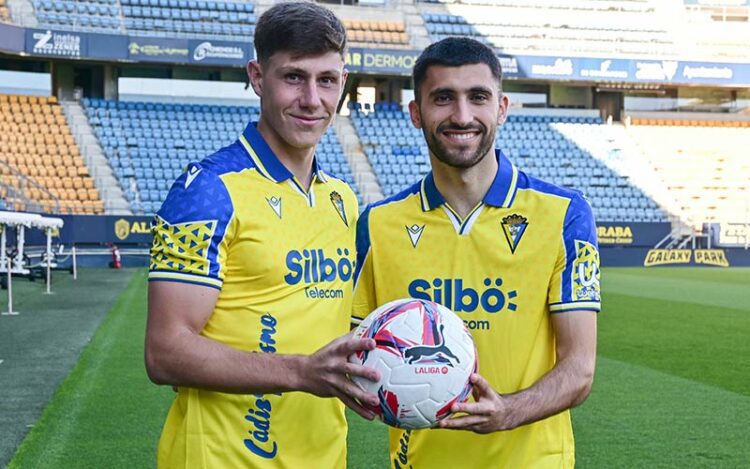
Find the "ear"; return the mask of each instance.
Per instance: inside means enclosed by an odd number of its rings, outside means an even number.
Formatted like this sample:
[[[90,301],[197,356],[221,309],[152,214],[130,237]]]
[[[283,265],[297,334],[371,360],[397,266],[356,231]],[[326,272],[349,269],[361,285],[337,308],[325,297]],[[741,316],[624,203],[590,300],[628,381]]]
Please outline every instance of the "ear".
[[[414,99],[408,104],[410,116],[413,126],[418,129],[422,129],[422,122],[420,110],[418,105]]]
[[[502,94],[499,101],[498,126],[502,126],[506,120],[507,116],[507,112],[509,105],[509,99],[506,94]]]
[[[248,63],[246,68],[249,80],[251,85],[257,96],[262,97],[262,70],[260,65],[257,60],[252,60],[248,62]]]
[[[342,71],[342,73],[340,81],[340,96],[344,96],[343,95],[346,89],[346,86],[349,74],[348,70],[345,67]]]

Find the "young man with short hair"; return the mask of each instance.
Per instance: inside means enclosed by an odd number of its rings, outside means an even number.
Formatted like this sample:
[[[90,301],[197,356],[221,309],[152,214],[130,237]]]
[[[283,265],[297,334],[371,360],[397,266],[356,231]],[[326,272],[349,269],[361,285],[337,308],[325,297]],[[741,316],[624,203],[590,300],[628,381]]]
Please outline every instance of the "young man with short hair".
[[[399,194],[368,207],[360,218],[357,236],[358,257],[353,320],[362,320],[374,307],[405,296],[438,301],[456,312],[471,330],[478,350],[479,374],[472,375],[475,402],[453,405],[458,416],[440,422],[441,429],[389,431],[392,467],[434,468],[443,467],[493,468],[574,467],[574,445],[569,408],[584,402],[592,386],[596,347],[596,313],[600,310],[599,265],[595,227],[590,207],[579,192],[554,186],[528,175],[516,168],[500,150],[493,150],[496,130],[506,119],[508,98],[502,94],[500,64],[493,51],[479,42],[464,38],[449,38],[429,46],[417,60],[414,70],[415,100],[408,105],[413,126],[422,129],[429,148],[432,170],[424,179]]]
[[[316,146],[331,123],[347,77],[344,68],[345,31],[340,21],[328,10],[313,3],[281,3],[264,12],[257,24],[255,38],[258,59],[248,64],[249,79],[262,104],[259,123],[250,123],[236,142],[188,168],[176,181],[155,220],[149,279],[149,311],[145,351],[148,374],[155,383],[173,385],[179,390],[165,423],[158,450],[158,467],[214,468],[223,467],[343,467],[346,463],[346,424],[342,402],[367,419],[374,416],[357,402],[377,402],[377,396],[364,392],[348,379],[348,374],[376,378],[376,371],[347,363],[347,356],[356,350],[372,349],[374,342],[354,339],[347,333],[351,308],[355,251],[356,197],[348,185],[322,170],[314,157]]]

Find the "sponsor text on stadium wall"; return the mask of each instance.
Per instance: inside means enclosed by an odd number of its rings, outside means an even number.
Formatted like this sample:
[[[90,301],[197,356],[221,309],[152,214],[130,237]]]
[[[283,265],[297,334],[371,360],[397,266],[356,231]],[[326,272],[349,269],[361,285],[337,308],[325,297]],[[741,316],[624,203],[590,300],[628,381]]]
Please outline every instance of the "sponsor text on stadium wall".
[[[647,267],[666,265],[707,265],[723,267],[728,267],[729,263],[725,251],[721,249],[653,249],[648,251],[643,265]]]

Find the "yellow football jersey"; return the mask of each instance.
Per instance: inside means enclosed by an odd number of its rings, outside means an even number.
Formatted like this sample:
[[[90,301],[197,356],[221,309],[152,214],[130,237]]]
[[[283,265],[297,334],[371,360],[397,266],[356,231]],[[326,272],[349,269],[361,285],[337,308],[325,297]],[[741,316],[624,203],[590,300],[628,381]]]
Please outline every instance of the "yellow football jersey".
[[[154,222],[149,280],[191,283],[221,289],[214,311],[201,334],[240,350],[259,353],[310,354],[349,330],[355,264],[355,230],[358,208],[355,195],[346,183],[327,174],[315,163],[313,181],[307,192],[280,162],[251,123],[236,142],[190,167],[173,185]],[[344,467],[346,463],[346,425],[343,406],[337,399],[324,399],[300,392],[277,395],[236,395],[181,387],[168,415],[159,445],[158,466],[168,468],[255,468]]]
[[[431,173],[404,192],[368,207],[360,218],[357,234],[358,261],[352,321],[357,322],[378,306],[398,298],[411,297],[433,300],[450,308],[460,316],[471,331],[478,350],[479,371],[499,393],[511,393],[529,387],[555,365],[555,347],[550,315],[575,310],[600,311],[599,258],[592,210],[579,192],[557,187],[524,174],[498,150],[499,170],[486,196],[463,221],[438,192]],[[453,430],[390,430],[391,466],[424,469],[461,467],[484,468],[572,467],[574,463],[574,443],[569,411],[510,431],[485,435]]]

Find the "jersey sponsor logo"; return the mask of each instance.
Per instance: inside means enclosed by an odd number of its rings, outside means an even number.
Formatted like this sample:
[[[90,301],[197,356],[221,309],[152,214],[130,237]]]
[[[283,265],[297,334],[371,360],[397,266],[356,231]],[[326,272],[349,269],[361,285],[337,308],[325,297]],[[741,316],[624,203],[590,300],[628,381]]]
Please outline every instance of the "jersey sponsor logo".
[[[575,240],[576,258],[573,263],[572,282],[573,291],[572,296],[572,301],[600,301],[600,280],[599,253],[595,246],[587,241]]]
[[[480,308],[487,313],[497,313],[506,309],[510,311],[516,311],[518,305],[513,301],[518,295],[516,290],[505,291],[500,288],[503,284],[502,279],[498,278],[494,279],[485,278],[483,282],[485,288],[478,290],[474,288],[464,286],[463,279],[444,278],[446,279],[435,278],[431,281],[424,279],[416,279],[411,282],[408,287],[409,296],[419,299],[427,300],[442,304],[455,312],[464,312],[468,313],[475,312]]]
[[[274,337],[276,330],[277,321],[274,316],[269,313],[265,313],[261,318],[261,334],[259,344],[260,350],[265,353],[276,353],[275,343],[276,344]]]
[[[188,188],[200,173],[203,169],[197,166],[191,165],[188,170],[186,176],[184,187],[186,189]]]
[[[266,459],[273,459],[277,455],[278,445],[271,435],[271,415],[273,407],[271,401],[262,394],[256,394],[254,403],[248,409],[244,418],[254,426],[248,432],[249,438],[244,439],[243,443],[248,450],[260,457]],[[274,336],[276,332],[277,319],[272,315],[267,313],[260,317],[261,331],[259,342],[260,350],[265,353],[276,353]],[[282,394],[274,394],[278,397]]]
[[[399,440],[399,446],[397,451],[393,460],[393,465],[395,469],[410,468],[412,467],[408,459],[408,450],[411,433],[411,430],[406,430],[404,432]]]
[[[414,248],[416,247],[424,231],[425,225],[421,225],[413,224],[411,227],[405,226],[407,233]]]
[[[342,196],[336,191],[330,192],[330,199],[332,204],[336,210],[338,214],[344,223],[347,227],[349,226],[344,203]]]
[[[279,197],[273,196],[271,197],[266,197],[266,201],[277,216],[280,220],[282,217],[282,211],[281,198]]]
[[[277,455],[278,447],[277,443],[272,439],[270,435],[272,403],[261,394],[258,394],[254,403],[248,410],[244,418],[249,422],[253,424],[253,429],[248,431],[250,438],[246,438],[243,442],[246,448],[258,456],[265,459],[273,459]]]
[[[513,214],[502,218],[502,229],[511,251],[511,253],[514,253],[528,225],[528,219],[518,214]]]
[[[289,251],[286,257],[286,265],[289,273],[283,277],[288,285],[295,285],[301,282],[308,284],[341,281],[346,282],[350,280],[354,271],[356,261],[349,258],[351,252],[346,248],[337,248],[335,256],[328,256],[323,249],[306,249],[301,251],[295,250]]]

